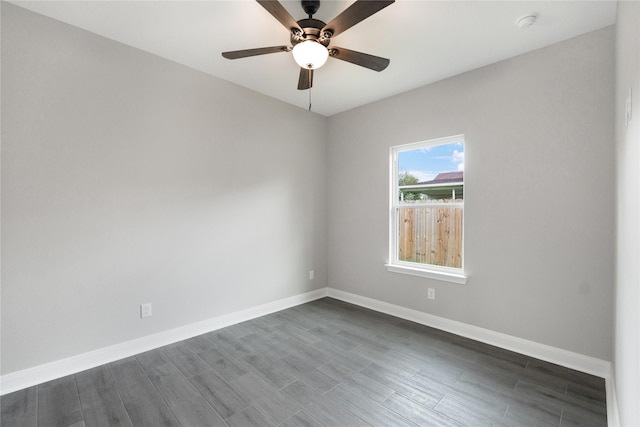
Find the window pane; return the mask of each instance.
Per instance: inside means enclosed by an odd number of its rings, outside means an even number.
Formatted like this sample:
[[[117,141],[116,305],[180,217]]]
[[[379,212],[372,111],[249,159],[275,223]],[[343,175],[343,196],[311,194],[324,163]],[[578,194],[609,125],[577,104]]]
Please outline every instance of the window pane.
[[[462,227],[463,209],[461,203],[439,204],[428,207],[429,202],[424,203],[428,206],[413,207],[397,207],[398,241],[398,260],[403,261],[457,268],[462,268]]]
[[[448,200],[463,199],[464,146],[462,141],[458,142],[434,146],[427,146],[410,150],[398,151],[398,201],[409,203],[423,203],[428,200]]]

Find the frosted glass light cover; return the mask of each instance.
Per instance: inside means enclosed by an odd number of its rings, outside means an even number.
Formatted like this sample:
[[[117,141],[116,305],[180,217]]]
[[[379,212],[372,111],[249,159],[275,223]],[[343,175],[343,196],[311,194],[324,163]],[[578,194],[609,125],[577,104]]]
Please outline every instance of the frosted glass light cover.
[[[294,46],[293,51],[292,51],[294,59],[299,66],[306,69],[316,69],[324,65],[328,58],[329,54],[327,48],[321,44],[315,41],[308,40]]]

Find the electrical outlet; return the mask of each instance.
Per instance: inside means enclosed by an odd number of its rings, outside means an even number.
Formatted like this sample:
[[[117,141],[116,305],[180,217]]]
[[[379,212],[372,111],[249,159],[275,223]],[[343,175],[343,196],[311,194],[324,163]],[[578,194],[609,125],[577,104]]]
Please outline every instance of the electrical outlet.
[[[433,300],[435,300],[435,289],[433,288],[428,288],[428,293],[427,295],[428,299]]]
[[[309,270],[309,280],[314,280],[314,270]]]
[[[140,318],[144,318],[152,316],[152,304],[150,303],[140,304]]]

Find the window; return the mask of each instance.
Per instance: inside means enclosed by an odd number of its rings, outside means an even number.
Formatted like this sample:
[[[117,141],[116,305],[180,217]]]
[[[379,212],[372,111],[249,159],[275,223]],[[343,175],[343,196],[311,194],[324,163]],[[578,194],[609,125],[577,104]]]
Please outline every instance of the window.
[[[391,199],[390,222],[390,253],[387,268],[390,271],[444,280],[459,283],[465,283],[463,256],[464,167],[464,135],[391,147]]]

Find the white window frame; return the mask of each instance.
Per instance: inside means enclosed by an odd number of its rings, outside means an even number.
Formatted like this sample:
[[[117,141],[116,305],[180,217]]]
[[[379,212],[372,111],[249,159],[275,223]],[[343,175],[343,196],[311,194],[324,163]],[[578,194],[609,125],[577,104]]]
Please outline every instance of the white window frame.
[[[390,147],[390,177],[389,246],[389,261],[385,265],[388,271],[450,282],[464,285],[467,281],[467,277],[464,272],[464,230],[465,226],[464,211],[464,200],[462,208],[462,268],[456,268],[402,261],[398,259],[398,208],[406,206],[414,206],[399,201],[398,180],[399,173],[398,166],[398,152],[418,149],[461,142],[465,143],[464,134],[448,137],[394,146]]]

